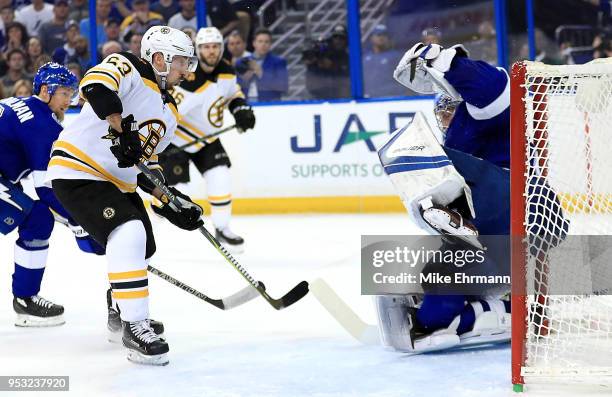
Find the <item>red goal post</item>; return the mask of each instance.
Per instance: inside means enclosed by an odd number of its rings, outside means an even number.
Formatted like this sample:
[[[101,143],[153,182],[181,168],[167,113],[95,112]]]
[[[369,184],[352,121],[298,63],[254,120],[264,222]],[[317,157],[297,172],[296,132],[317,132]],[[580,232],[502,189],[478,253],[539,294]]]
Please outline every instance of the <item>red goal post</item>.
[[[526,377],[544,381],[610,382],[612,378],[612,360],[591,360],[592,355],[597,356],[598,346],[612,347],[612,300],[609,293],[589,294],[584,292],[609,290],[598,281],[608,278],[607,269],[594,268],[588,259],[578,265],[564,258],[566,245],[575,243],[574,252],[585,253],[594,244],[588,235],[612,236],[612,60],[598,60],[585,65],[549,65],[525,61],[514,64],[511,73],[511,222],[512,256],[512,381],[515,391],[521,391]],[[549,230],[566,221],[569,235],[551,248],[535,247],[527,232],[538,222],[537,228],[553,235],[560,233]],[[562,212],[540,211],[556,204],[562,208]],[[576,285],[585,286],[579,293],[570,292]],[[554,194],[542,194],[543,186]],[[578,243],[572,236],[582,236]]]

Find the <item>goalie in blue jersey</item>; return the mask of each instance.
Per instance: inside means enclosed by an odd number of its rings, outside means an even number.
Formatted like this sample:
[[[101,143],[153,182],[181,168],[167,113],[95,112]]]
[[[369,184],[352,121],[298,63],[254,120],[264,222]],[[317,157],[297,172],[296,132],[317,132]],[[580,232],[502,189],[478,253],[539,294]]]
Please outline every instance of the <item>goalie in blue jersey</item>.
[[[70,217],[57,200],[52,191],[44,182],[52,146],[62,129],[61,122],[77,91],[78,79],[65,67],[54,63],[47,63],[39,69],[34,79],[33,88],[34,96],[22,98],[12,97],[0,101],[0,233],[8,234],[17,228],[18,234],[14,250],[15,269],[12,277],[13,307],[17,314],[16,326],[49,326],[63,324],[63,307],[38,296],[47,259],[50,237],[56,219],[70,227],[75,234],[79,247],[86,252],[102,254],[104,250],[84,232]],[[31,174],[38,200],[25,194],[20,181]]]
[[[413,219],[421,229],[432,235],[444,235],[442,250],[465,249],[481,249],[488,244],[483,235],[509,235],[509,205],[510,121],[510,79],[505,71],[483,62],[469,59],[467,50],[460,44],[446,49],[436,44],[426,45],[417,42],[401,59],[394,73],[394,78],[406,87],[423,94],[437,94],[434,112],[444,139],[441,146],[424,118],[419,113],[410,125],[399,130],[379,152],[381,162]],[[446,349],[461,346],[508,341],[510,337],[510,303],[502,298],[498,288],[496,296],[490,296],[490,291],[483,291],[483,295],[447,294],[433,293],[425,287],[425,295],[377,296],[376,303],[381,333],[385,344],[398,350],[416,353]],[[455,272],[453,265],[429,262],[422,271]],[[485,263],[478,271],[497,266],[489,251]],[[422,148],[418,154],[409,152],[416,142]]]
[[[411,124],[399,130],[379,152],[381,162],[412,218],[420,228],[432,235],[442,235],[444,243],[440,250],[469,250],[488,249],[485,262],[474,270],[483,274],[497,274],[504,269],[509,273],[508,242],[494,237],[510,233],[510,78],[504,69],[491,66],[485,62],[469,59],[467,50],[460,44],[446,49],[436,44],[426,45],[418,43],[405,53],[395,70],[394,78],[406,87],[423,94],[437,94],[434,112],[444,138],[441,146],[423,116],[419,114]],[[502,297],[510,287],[501,285],[476,295],[434,293],[429,287],[422,296],[380,296],[376,298],[381,333],[386,344],[398,350],[418,353],[465,346],[504,342],[510,340],[510,303]],[[530,237],[543,239],[545,251],[561,242],[570,228],[555,193],[539,175],[529,175],[536,180],[528,185],[548,198],[546,209],[536,202],[528,202],[535,217],[544,212],[557,214],[552,234],[537,226],[527,231]],[[455,272],[454,266],[443,263],[428,262],[423,271]],[[419,153],[412,153],[413,147],[419,147]]]

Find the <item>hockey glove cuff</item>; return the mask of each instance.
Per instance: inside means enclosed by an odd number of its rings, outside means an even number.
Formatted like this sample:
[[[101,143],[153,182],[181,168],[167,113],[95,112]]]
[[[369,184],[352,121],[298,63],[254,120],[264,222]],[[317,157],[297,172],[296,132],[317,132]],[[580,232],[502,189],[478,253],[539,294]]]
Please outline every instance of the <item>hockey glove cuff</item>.
[[[166,204],[160,207],[153,205],[152,208],[155,213],[165,218],[176,226],[182,229],[191,231],[203,226],[203,222],[201,218],[203,210],[200,206],[196,204],[186,195],[180,192],[175,187],[169,187],[170,191],[174,194],[180,203],[180,207],[176,208],[173,204]]]
[[[245,104],[234,108],[232,112],[235,119],[236,124],[238,131],[242,133],[249,129],[254,128],[255,124],[255,116],[251,106]]]
[[[143,150],[141,144],[139,133],[138,124],[134,119],[133,115],[130,115],[122,119],[121,126],[122,131],[120,133],[109,126],[109,133],[107,137],[111,139],[114,145],[109,148],[118,161],[118,166],[121,168],[128,168],[137,164],[143,155]]]

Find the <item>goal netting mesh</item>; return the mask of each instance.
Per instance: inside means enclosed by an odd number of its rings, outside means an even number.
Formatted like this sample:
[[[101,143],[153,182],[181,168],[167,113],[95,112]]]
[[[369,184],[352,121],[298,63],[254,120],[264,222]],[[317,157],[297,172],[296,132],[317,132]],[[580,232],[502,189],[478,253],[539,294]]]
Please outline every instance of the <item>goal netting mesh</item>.
[[[609,60],[581,65],[555,66],[525,62],[524,88],[522,102],[524,109],[524,196],[511,198],[523,200],[524,208],[525,253],[521,261],[525,273],[526,327],[524,336],[522,377],[536,376],[541,380],[562,378],[567,381],[579,381],[596,378],[612,379],[612,267],[612,213],[612,64]]]

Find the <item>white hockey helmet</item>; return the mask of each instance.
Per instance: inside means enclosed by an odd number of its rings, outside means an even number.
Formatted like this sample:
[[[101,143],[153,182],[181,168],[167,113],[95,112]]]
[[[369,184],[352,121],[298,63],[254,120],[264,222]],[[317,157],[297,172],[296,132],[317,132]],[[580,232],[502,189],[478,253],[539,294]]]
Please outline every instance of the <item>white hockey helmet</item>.
[[[197,59],[194,54],[194,47],[191,38],[183,32],[177,29],[166,26],[153,26],[146,31],[142,39],[141,46],[141,57],[153,65],[153,55],[156,53],[161,53],[167,66],[166,72],[154,71],[164,78],[168,73],[172,62],[175,56],[183,56],[187,58],[188,62],[187,70],[191,72],[195,72],[197,65]]]
[[[203,44],[216,43],[220,44],[221,49],[219,57],[217,63],[222,59],[224,51],[224,40],[222,35],[220,31],[215,27],[205,27],[199,29],[197,33],[195,41],[197,54],[198,58],[201,59],[199,50],[199,46]]]

